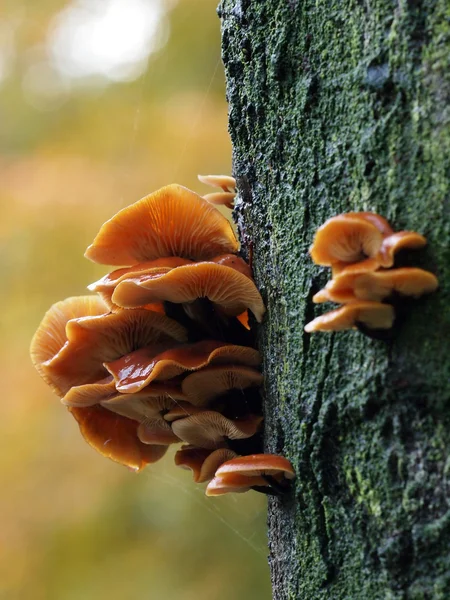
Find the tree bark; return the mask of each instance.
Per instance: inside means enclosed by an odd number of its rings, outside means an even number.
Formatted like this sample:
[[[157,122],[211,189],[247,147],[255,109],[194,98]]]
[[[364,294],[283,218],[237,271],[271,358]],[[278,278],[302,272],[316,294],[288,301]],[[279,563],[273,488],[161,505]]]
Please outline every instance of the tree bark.
[[[255,279],[269,310],[258,332],[265,376],[265,451],[288,456],[298,475],[288,496],[269,500],[269,533],[270,561],[274,599],[450,599],[450,255],[449,198],[447,180],[450,169],[450,8],[446,0],[223,0],[220,10],[234,170],[240,194],[236,214],[244,248],[252,255]],[[439,292],[404,306],[403,317],[388,340],[371,339],[356,331],[307,335],[302,327],[325,308],[312,303],[311,298],[330,278],[329,269],[314,266],[307,252],[316,229],[328,218],[344,211],[372,210],[386,217],[395,230],[416,230],[428,238],[427,249],[407,253],[404,262],[435,272],[440,282]]]

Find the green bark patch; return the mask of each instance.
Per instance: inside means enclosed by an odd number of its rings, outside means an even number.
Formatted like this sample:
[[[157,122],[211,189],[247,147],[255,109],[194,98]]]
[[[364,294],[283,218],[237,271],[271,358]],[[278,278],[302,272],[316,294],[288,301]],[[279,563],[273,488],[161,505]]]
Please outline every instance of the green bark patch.
[[[270,561],[275,599],[450,599],[450,237],[448,176],[450,171],[450,9],[447,0],[301,0],[223,0],[220,10],[234,165],[240,195],[235,212],[245,250],[252,251],[255,278],[268,310],[258,338],[264,355],[266,450],[288,456],[298,473],[291,493],[282,499],[270,499],[269,522]],[[315,231],[327,218],[345,211],[374,211],[388,218],[395,230],[417,230],[429,239],[427,249],[403,254],[400,262],[428,269],[440,278],[439,292],[406,305],[391,340],[370,339],[355,331],[331,334],[304,334],[304,324],[331,307],[311,304],[311,297],[330,279],[330,270],[313,265],[307,253]]]

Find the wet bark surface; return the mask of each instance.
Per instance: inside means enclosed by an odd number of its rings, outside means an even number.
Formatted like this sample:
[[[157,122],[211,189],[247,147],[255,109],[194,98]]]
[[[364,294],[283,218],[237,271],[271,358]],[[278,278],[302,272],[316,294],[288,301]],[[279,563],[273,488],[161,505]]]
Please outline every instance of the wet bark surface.
[[[265,451],[287,455],[299,474],[289,495],[269,500],[269,546],[274,599],[450,599],[450,203],[448,187],[450,168],[450,10],[445,0],[375,1],[325,0],[223,0],[220,9],[234,169],[240,195],[235,212],[245,251],[251,255],[255,277],[268,309],[258,338],[265,361]],[[387,218],[395,230],[416,230],[428,237],[427,249],[402,254],[400,262],[433,271],[440,279],[439,292],[400,307],[398,323],[387,340],[372,339],[357,332],[305,334],[304,324],[331,307],[312,303],[311,298],[330,278],[329,269],[313,265],[307,252],[316,229],[328,218],[343,211],[375,211]]]

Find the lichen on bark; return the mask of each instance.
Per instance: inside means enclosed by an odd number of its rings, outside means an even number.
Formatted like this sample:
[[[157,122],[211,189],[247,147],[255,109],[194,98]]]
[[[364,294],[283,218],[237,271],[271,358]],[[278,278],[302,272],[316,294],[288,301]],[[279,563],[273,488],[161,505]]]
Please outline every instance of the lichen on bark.
[[[450,238],[448,177],[450,172],[450,8],[446,0],[224,0],[219,7],[235,174],[240,194],[236,214],[244,248],[252,251],[254,274],[268,309],[259,337],[264,358],[266,450],[287,455],[299,473],[292,491],[286,498],[269,500],[269,547],[274,599],[450,599],[450,334]],[[315,229],[330,216],[350,210],[372,210],[386,216],[396,230],[412,228],[428,236],[427,250],[408,254],[403,260],[434,272],[440,279],[440,291],[410,306],[391,340],[379,341],[354,332],[306,335],[303,325],[325,309],[313,305],[310,298],[329,279],[329,270],[312,265],[308,252]]]

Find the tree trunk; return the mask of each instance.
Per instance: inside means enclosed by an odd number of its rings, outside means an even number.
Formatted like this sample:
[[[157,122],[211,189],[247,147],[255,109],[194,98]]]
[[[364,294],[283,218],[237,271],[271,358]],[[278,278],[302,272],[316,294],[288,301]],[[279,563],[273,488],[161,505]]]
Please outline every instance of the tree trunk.
[[[266,380],[265,397],[266,451],[288,456],[298,473],[291,494],[269,501],[269,541],[273,594],[275,599],[449,599],[450,595],[450,313],[449,197],[446,178],[450,171],[450,12],[447,0],[224,0],[220,6],[234,168],[240,194],[236,212],[244,248],[251,252],[255,278],[268,310],[259,334]],[[395,230],[416,230],[428,238],[427,249],[409,252],[404,261],[434,272],[440,280],[440,291],[405,306],[403,318],[388,341],[368,338],[358,331],[306,334],[302,327],[325,308],[312,303],[311,298],[330,278],[329,270],[312,264],[308,252],[315,230],[328,218],[344,211],[372,210],[386,217]]]

